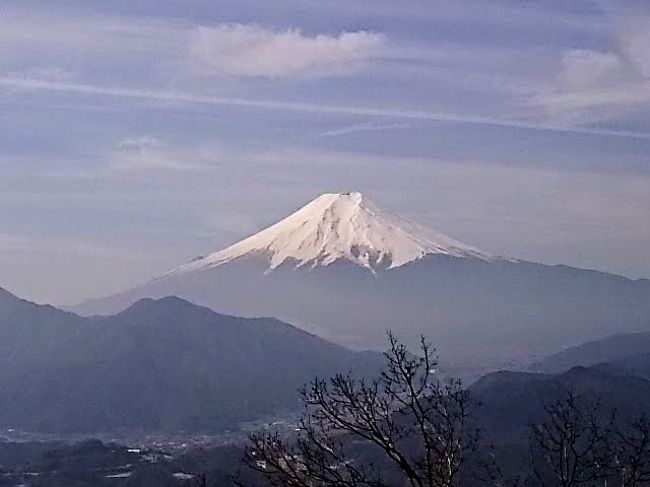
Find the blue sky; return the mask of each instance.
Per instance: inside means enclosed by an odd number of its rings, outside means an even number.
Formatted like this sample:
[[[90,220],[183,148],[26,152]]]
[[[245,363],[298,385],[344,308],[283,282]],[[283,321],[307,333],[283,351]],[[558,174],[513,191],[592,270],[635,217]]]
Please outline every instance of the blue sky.
[[[0,285],[40,302],[70,303],[124,289],[251,233],[326,191],[362,190],[379,204],[487,251],[547,263],[563,263],[650,278],[650,7],[643,1],[494,1],[262,0],[22,1],[4,0],[0,12]]]

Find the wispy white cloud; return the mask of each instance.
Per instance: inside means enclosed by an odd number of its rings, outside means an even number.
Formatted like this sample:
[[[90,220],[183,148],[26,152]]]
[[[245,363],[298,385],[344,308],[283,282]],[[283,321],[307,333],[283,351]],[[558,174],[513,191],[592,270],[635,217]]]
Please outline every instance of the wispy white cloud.
[[[102,53],[106,62],[116,55],[129,56],[149,55],[153,53],[171,55],[182,52],[181,43],[187,36],[188,27],[181,23],[168,20],[119,16],[93,15],[49,15],[43,11],[13,11],[9,8],[3,11],[3,27],[0,31],[0,44],[11,49],[2,54],[7,57],[25,55],[36,57],[45,57],[54,53],[65,53],[69,59],[89,58]]]
[[[9,72],[5,75],[12,78],[37,79],[58,82],[71,82],[75,81],[76,76],[71,70],[55,65],[42,65],[38,66],[33,66],[26,69],[17,70]]]
[[[535,103],[544,108],[555,119],[591,122],[617,117],[628,111],[650,106],[650,56],[648,48],[650,44],[650,16],[640,15],[632,20],[627,18],[619,23],[623,26],[614,33],[616,42],[607,50],[580,49],[567,49],[564,53],[555,84],[551,89],[542,92],[534,97]]]
[[[352,73],[378,53],[385,41],[384,36],[378,33],[364,31],[344,32],[337,35],[328,35],[322,34],[310,36],[297,29],[278,31],[251,24],[223,24],[210,27],[200,26],[193,35],[190,45],[190,55],[201,71],[219,75],[265,77],[270,78],[293,77],[317,77]]]
[[[385,131],[400,130],[405,130],[413,127],[413,124],[405,123],[359,123],[325,131],[319,134],[320,137],[334,137],[345,136],[361,132]]]
[[[223,23],[201,26],[183,20],[91,15],[49,16],[33,13],[14,14],[10,10],[6,29],[0,31],[0,72],[17,87],[16,78],[23,78],[23,88],[43,80],[59,84],[57,91],[64,91],[62,85],[82,87],[87,94],[92,86],[100,93],[160,100],[178,103],[214,103],[288,110],[316,111],[317,105],[322,113],[344,113],[349,102],[350,112],[367,111],[363,106],[375,106],[375,92],[399,105],[402,99],[412,106],[431,107],[425,119],[587,133],[577,124],[593,122],[593,117],[578,116],[607,97],[609,105],[627,106],[644,99],[643,90],[625,90],[632,101],[616,100],[616,88],[604,86],[579,87],[576,83],[583,73],[617,63],[620,56],[636,60],[623,63],[643,65],[644,29],[631,27],[620,50],[604,51],[601,59],[583,59],[567,54],[566,71],[557,76],[557,84],[549,88],[550,64],[559,46],[535,45],[522,50],[499,42],[465,42],[460,38],[431,40],[420,32],[413,35],[387,28],[383,33],[359,29],[319,27],[316,21],[307,31],[256,24]],[[490,26],[494,27],[507,15],[508,22],[533,22],[547,17],[557,21],[557,14],[536,8],[514,8],[490,4]],[[446,2],[438,14],[452,22],[479,21],[476,9],[463,2]],[[309,93],[309,103],[275,102],[295,80],[302,81],[299,97]],[[427,17],[427,10],[414,2],[403,8],[408,17]],[[319,80],[310,85],[314,90],[303,91],[311,79],[339,75],[356,75],[342,80]],[[413,110],[390,110],[414,120],[422,115]],[[331,99],[335,89],[343,107],[328,105],[321,100]],[[206,97],[195,93],[228,93],[226,97]],[[367,2],[362,10],[366,13],[379,8]],[[581,16],[580,22],[592,25],[595,19],[592,15],[587,23]],[[631,131],[623,135],[634,137],[638,135]]]
[[[650,14],[640,15],[631,15],[625,18],[621,23],[620,45],[625,58],[637,71],[642,76],[647,80],[650,79]]]
[[[560,75],[561,79],[566,85],[581,88],[591,85],[597,85],[604,82],[611,81],[619,76],[623,68],[623,64],[619,56],[612,52],[603,52],[581,49],[571,49],[565,53],[562,64],[563,69]]]
[[[110,158],[110,165],[112,169],[124,172],[139,172],[155,170],[167,170],[178,171],[195,170],[200,168],[198,165],[184,160],[158,139],[148,135],[125,139],[119,142],[116,150]]]
[[[542,102],[556,110],[567,110],[596,108],[611,105],[628,105],[650,101],[650,83],[634,69],[621,53],[611,51],[603,52],[587,50],[570,50],[565,53],[562,64],[562,69],[558,76],[558,85],[554,92],[542,98]]]
[[[103,86],[75,83],[62,83],[32,79],[0,77],[0,85],[5,88],[79,94],[80,95],[107,96],[158,101],[216,106],[229,106],[258,109],[321,114],[332,114],[367,117],[385,119],[431,121],[504,127],[518,129],[549,131],[587,135],[621,137],[650,140],[650,133],[624,130],[591,128],[558,123],[549,123],[502,119],[488,116],[446,113],[423,110],[406,110],[391,108],[378,108],[283,101],[204,95],[190,93]]]
[[[603,87],[587,90],[559,92],[543,96],[539,100],[554,114],[559,114],[565,119],[595,121],[601,119],[606,119],[617,115],[626,110],[639,108],[640,104],[650,103],[650,86],[627,83],[612,87]]]

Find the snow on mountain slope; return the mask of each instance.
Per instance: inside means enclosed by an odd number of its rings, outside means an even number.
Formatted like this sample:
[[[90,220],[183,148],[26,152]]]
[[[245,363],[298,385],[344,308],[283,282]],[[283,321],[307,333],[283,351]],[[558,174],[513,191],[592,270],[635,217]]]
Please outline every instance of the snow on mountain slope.
[[[457,257],[471,257],[486,260],[492,259],[488,254],[443,235],[417,225],[381,209],[360,193],[323,194],[286,218],[254,235],[222,250],[191,262],[177,269],[166,276],[219,266],[245,256],[260,256],[268,260],[269,271],[285,263],[291,263],[298,267],[326,266],[338,260],[346,260],[374,271],[381,268],[394,268],[431,254],[439,254]]]

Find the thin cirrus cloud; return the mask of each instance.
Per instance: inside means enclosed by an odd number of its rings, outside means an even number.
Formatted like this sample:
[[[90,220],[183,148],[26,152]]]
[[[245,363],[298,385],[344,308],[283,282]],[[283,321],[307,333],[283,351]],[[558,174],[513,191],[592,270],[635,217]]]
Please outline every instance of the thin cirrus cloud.
[[[413,124],[403,123],[360,123],[346,126],[325,131],[320,133],[318,137],[337,137],[350,135],[362,132],[387,131],[396,130],[404,130],[412,128]]]
[[[253,109],[318,114],[333,114],[380,119],[423,121],[434,121],[461,124],[493,126],[498,127],[600,136],[607,136],[646,140],[650,139],[650,133],[629,130],[603,129],[552,122],[533,122],[478,115],[465,115],[424,110],[405,110],[401,109],[335,105],[234,97],[222,97],[190,93],[96,85],[77,83],[65,83],[18,77],[0,77],[0,86],[10,89],[41,92],[64,93],[91,96],[101,96],[156,101],[163,103],[169,102],[211,106],[228,106]]]
[[[154,170],[183,171],[199,169],[198,166],[184,161],[179,157],[171,152],[167,146],[157,138],[146,135],[137,137],[125,139],[118,143],[116,151],[110,159],[110,167],[114,170],[126,173],[136,173]]]
[[[311,36],[304,33],[300,29],[273,30],[252,24],[222,24],[210,27],[199,26],[192,36],[189,49],[191,58],[202,73],[240,77],[284,78],[289,77],[322,77],[336,75],[343,75],[355,72],[373,58],[379,55],[386,41],[383,34],[366,31],[342,32],[337,35],[328,35],[322,34]]]

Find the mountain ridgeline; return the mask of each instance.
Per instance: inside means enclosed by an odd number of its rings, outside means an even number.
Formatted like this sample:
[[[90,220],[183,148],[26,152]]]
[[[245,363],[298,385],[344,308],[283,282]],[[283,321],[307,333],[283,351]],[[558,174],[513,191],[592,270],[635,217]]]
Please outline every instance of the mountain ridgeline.
[[[530,370],[551,373],[562,372],[576,366],[589,366],[607,363],[615,363],[632,360],[633,357],[642,357],[650,352],[650,332],[639,332],[641,333],[618,334],[607,337],[603,339],[591,341],[574,347],[570,347],[537,361],[530,366]]]
[[[376,373],[381,362],[380,354],[352,352],[272,318],[246,319],[223,315],[174,297],[157,300],[143,299],[115,316],[84,318],[47,306],[41,306],[19,299],[5,291],[0,291],[0,426],[31,431],[63,433],[113,431],[206,431],[234,427],[238,422],[260,419],[295,409],[299,402],[298,387],[315,377],[350,371],[368,375]]]
[[[218,311],[244,316],[275,316],[332,341],[356,348],[382,348],[386,329],[391,329],[409,345],[415,346],[421,333],[426,336],[441,350],[443,358],[456,370],[466,369],[475,373],[544,356],[564,347],[621,332],[650,331],[650,281],[628,279],[615,275],[563,266],[550,266],[495,256],[415,224],[382,209],[359,193],[325,194],[273,226],[227,248],[194,261],[138,287],[113,296],[84,303],[71,309],[84,315],[116,313],[142,298],[176,295]]]
[[[156,300],[145,298],[114,316],[84,318],[49,306],[35,305],[0,289],[0,427],[55,433],[142,431],[207,431],[233,427],[240,422],[268,418],[296,410],[299,402],[298,388],[316,376],[325,377],[348,371],[365,376],[375,376],[383,364],[383,356],[373,352],[352,352],[273,318],[247,319],[219,314],[172,296]],[[650,406],[650,358],[647,333],[615,336],[570,349],[536,363],[534,369],[545,373],[498,372],[485,376],[469,388],[472,395],[481,405],[480,418],[486,431],[518,439],[525,432],[527,422],[543,413],[542,405],[570,390],[612,398],[611,408],[625,409],[631,415]]]

